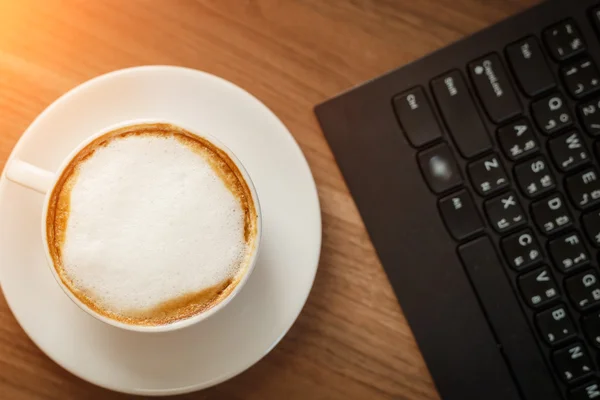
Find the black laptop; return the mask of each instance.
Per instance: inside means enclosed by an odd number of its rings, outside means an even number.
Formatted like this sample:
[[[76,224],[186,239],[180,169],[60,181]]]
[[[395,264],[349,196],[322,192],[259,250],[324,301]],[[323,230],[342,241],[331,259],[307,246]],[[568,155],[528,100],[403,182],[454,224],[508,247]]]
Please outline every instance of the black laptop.
[[[600,194],[600,0],[551,0],[316,106],[315,112],[361,214],[379,256],[412,329],[443,400],[600,400]]]

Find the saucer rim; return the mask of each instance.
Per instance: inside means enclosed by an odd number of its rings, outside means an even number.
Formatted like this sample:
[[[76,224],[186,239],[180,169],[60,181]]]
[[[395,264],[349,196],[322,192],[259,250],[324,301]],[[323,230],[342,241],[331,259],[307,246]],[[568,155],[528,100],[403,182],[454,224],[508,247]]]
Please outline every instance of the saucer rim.
[[[287,139],[291,140],[298,155],[297,162],[302,162],[310,178],[310,184],[317,211],[315,217],[316,226],[318,226],[318,237],[316,241],[314,253],[310,265],[314,265],[310,279],[310,283],[305,290],[303,299],[298,309],[294,311],[293,316],[289,324],[262,353],[259,357],[251,360],[241,367],[219,376],[197,384],[168,389],[147,389],[116,387],[100,382],[93,377],[84,377],[77,371],[64,365],[46,351],[22,324],[21,319],[14,311],[11,301],[3,291],[3,294],[9,309],[17,322],[33,343],[50,359],[59,366],[80,379],[106,389],[127,394],[151,396],[167,396],[190,393],[211,387],[228,380],[242,373],[264,358],[282,339],[289,331],[305,306],[313,286],[320,260],[323,239],[321,207],[316,182],[309,165],[298,143],[287,127],[283,123],[264,103],[241,87],[220,77],[207,72],[191,68],[171,65],[145,65],[115,70],[95,77],[77,85],[56,99],[39,114],[24,131],[12,149],[3,169],[0,179],[0,199],[5,198],[7,188],[6,167],[26,145],[28,139],[37,126],[45,117],[66,102],[72,97],[85,90],[92,90],[97,86],[114,77],[121,75],[134,74],[138,72],[169,70],[192,75],[201,75],[205,78],[213,80],[227,86],[242,95],[247,96],[259,105],[269,118],[273,119],[287,134]],[[2,268],[0,268],[0,289],[4,286],[2,276]],[[149,335],[160,333],[136,332],[136,334]],[[0,259],[4,256],[0,253]]]

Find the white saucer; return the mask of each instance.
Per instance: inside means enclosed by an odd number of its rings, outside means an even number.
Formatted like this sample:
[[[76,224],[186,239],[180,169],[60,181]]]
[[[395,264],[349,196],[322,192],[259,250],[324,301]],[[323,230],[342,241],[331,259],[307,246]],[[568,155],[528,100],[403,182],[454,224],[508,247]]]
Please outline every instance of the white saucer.
[[[40,224],[43,196],[7,181],[3,174],[0,183],[0,281],[9,306],[26,333],[50,358],[72,373],[99,386],[127,393],[147,395],[166,395],[190,392],[214,385],[244,371],[268,353],[290,328],[304,305],[316,274],[321,242],[321,219],[316,187],[307,163],[297,144],[280,120],[257,99],[233,84],[206,73],[177,67],[153,66],[117,71],[94,79],[72,90],[47,108],[24,133],[11,155],[49,170],[56,170],[61,160],[83,139],[102,128],[126,120],[142,118],[163,119],[214,135],[235,153],[248,170],[257,189],[263,213],[263,240],[257,266],[244,288],[230,304],[214,316],[192,327],[164,334],[135,333],[112,327],[93,318],[77,307],[63,292],[55,281],[46,263],[40,233]]]

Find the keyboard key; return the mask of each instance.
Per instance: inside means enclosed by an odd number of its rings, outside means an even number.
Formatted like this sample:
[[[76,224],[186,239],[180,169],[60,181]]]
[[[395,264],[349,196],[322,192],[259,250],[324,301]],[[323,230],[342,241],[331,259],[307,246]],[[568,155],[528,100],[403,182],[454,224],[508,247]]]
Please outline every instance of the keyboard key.
[[[580,209],[586,209],[600,202],[600,181],[598,178],[598,173],[595,168],[589,168],[566,178],[565,183],[568,192],[575,205]]]
[[[450,133],[454,140],[460,153],[465,157],[470,158],[490,149],[492,145],[487,131],[476,108],[465,81],[459,71],[455,70],[435,79],[431,83],[432,89],[442,115]]]
[[[564,381],[568,383],[583,377],[593,372],[593,366],[587,348],[582,344],[577,342],[553,353],[553,359],[554,364],[559,374]]]
[[[590,158],[588,153],[583,143],[584,143],[580,133],[575,130],[564,134],[550,140],[549,141],[549,147],[550,153],[556,165],[561,171],[566,172],[578,167],[588,162]]]
[[[533,103],[532,106],[532,113],[536,122],[542,131],[548,135],[572,124],[572,118],[570,112],[562,95],[555,93]]]
[[[572,225],[572,219],[564,200],[561,194],[557,193],[542,200],[533,203],[531,207],[531,213],[536,224],[541,231],[547,235],[551,234]]]
[[[438,194],[457,186],[461,184],[463,180],[459,169],[451,150],[447,144],[442,143],[423,151],[418,154],[418,160],[420,168],[431,190]]]
[[[546,45],[553,58],[559,61],[564,60],[585,50],[585,45],[583,38],[573,20],[569,19],[553,26],[544,31],[544,37]]]
[[[596,29],[598,34],[600,34],[600,7],[594,7],[596,8],[592,9],[590,15],[592,22]]]
[[[587,315],[582,318],[582,327],[585,334],[588,338],[591,343],[598,348],[600,348],[600,312],[596,311],[592,313]]]
[[[554,178],[546,160],[543,156],[538,156],[533,159],[518,164],[515,168],[515,177],[521,189],[526,196],[532,198],[553,189],[555,186]]]
[[[470,63],[468,67],[471,79],[478,95],[491,120],[496,123],[499,123],[517,115],[522,112],[522,107],[508,79],[506,71],[498,54],[491,54]]]
[[[442,131],[433,112],[430,104],[422,87],[415,87],[393,98],[393,105],[401,127],[408,140],[413,146],[418,147],[431,142],[442,137]]]
[[[595,247],[600,247],[600,212],[596,211],[593,211],[583,215],[582,219],[582,223],[585,231],[589,239]]]
[[[588,133],[594,136],[600,135],[600,99],[595,99],[584,103],[579,106],[579,113],[582,125],[583,125]]]
[[[585,310],[597,305],[600,304],[600,282],[598,282],[598,277],[595,271],[589,270],[578,274],[565,280],[565,286],[567,293],[577,308],[581,310]]]
[[[536,317],[536,323],[541,335],[548,344],[553,345],[557,344],[565,340],[572,338],[576,335],[576,330],[572,321],[564,305],[560,305],[541,312]]]
[[[508,192],[485,202],[484,205],[485,211],[490,222],[496,231],[500,232],[504,232],[518,226],[522,225],[526,223],[526,217],[520,204],[514,192]]]
[[[544,267],[518,277],[518,283],[523,296],[528,304],[532,307],[538,307],[558,298],[559,298],[559,293],[558,286],[549,271],[548,267]]]
[[[530,229],[526,229],[502,239],[501,246],[508,262],[512,268],[518,271],[523,270],[531,266],[536,264],[542,260],[542,254],[540,245]]]
[[[528,119],[522,118],[498,128],[498,140],[504,152],[509,159],[516,160],[533,153],[539,151],[539,145]]]
[[[570,392],[569,400],[589,400],[600,399],[600,381],[595,379],[579,387]]]
[[[600,75],[596,66],[590,58],[586,56],[586,58],[570,64],[561,69],[561,74],[567,89],[572,96],[578,99],[600,89]]]
[[[555,80],[536,37],[530,36],[506,47],[507,57],[518,82],[523,90],[528,96],[533,97],[555,87]]]
[[[494,154],[492,154],[474,162],[468,166],[468,172],[473,186],[479,194],[483,196],[492,193],[508,186],[509,185],[509,181],[505,171],[500,162],[499,157]]]
[[[554,385],[547,372],[546,365],[538,347],[529,324],[524,314],[508,278],[491,241],[488,237],[482,236],[458,247],[458,253],[466,272],[497,339],[499,345],[507,362],[516,376],[527,377],[521,381],[524,395],[531,399],[558,400],[550,390],[543,393],[539,391]],[[496,398],[507,400],[515,396],[499,396]],[[489,395],[480,399],[488,399]]]
[[[567,272],[574,269],[589,264],[589,255],[578,234],[574,232],[550,241],[548,245],[549,252],[554,262],[554,266],[563,272]]]
[[[461,240],[483,229],[483,224],[473,201],[471,197],[467,191],[463,189],[458,192],[444,198],[439,201],[439,207],[441,215],[451,235],[457,240]]]

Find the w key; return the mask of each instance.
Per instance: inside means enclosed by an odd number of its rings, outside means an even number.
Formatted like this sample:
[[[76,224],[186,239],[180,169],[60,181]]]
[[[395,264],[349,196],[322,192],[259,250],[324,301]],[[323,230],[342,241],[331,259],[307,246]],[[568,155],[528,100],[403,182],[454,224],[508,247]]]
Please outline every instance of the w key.
[[[521,105],[507,77],[506,71],[498,55],[496,54],[492,54],[469,63],[469,73],[479,96],[486,110],[492,121],[499,123],[508,119],[521,113],[522,109]]]

